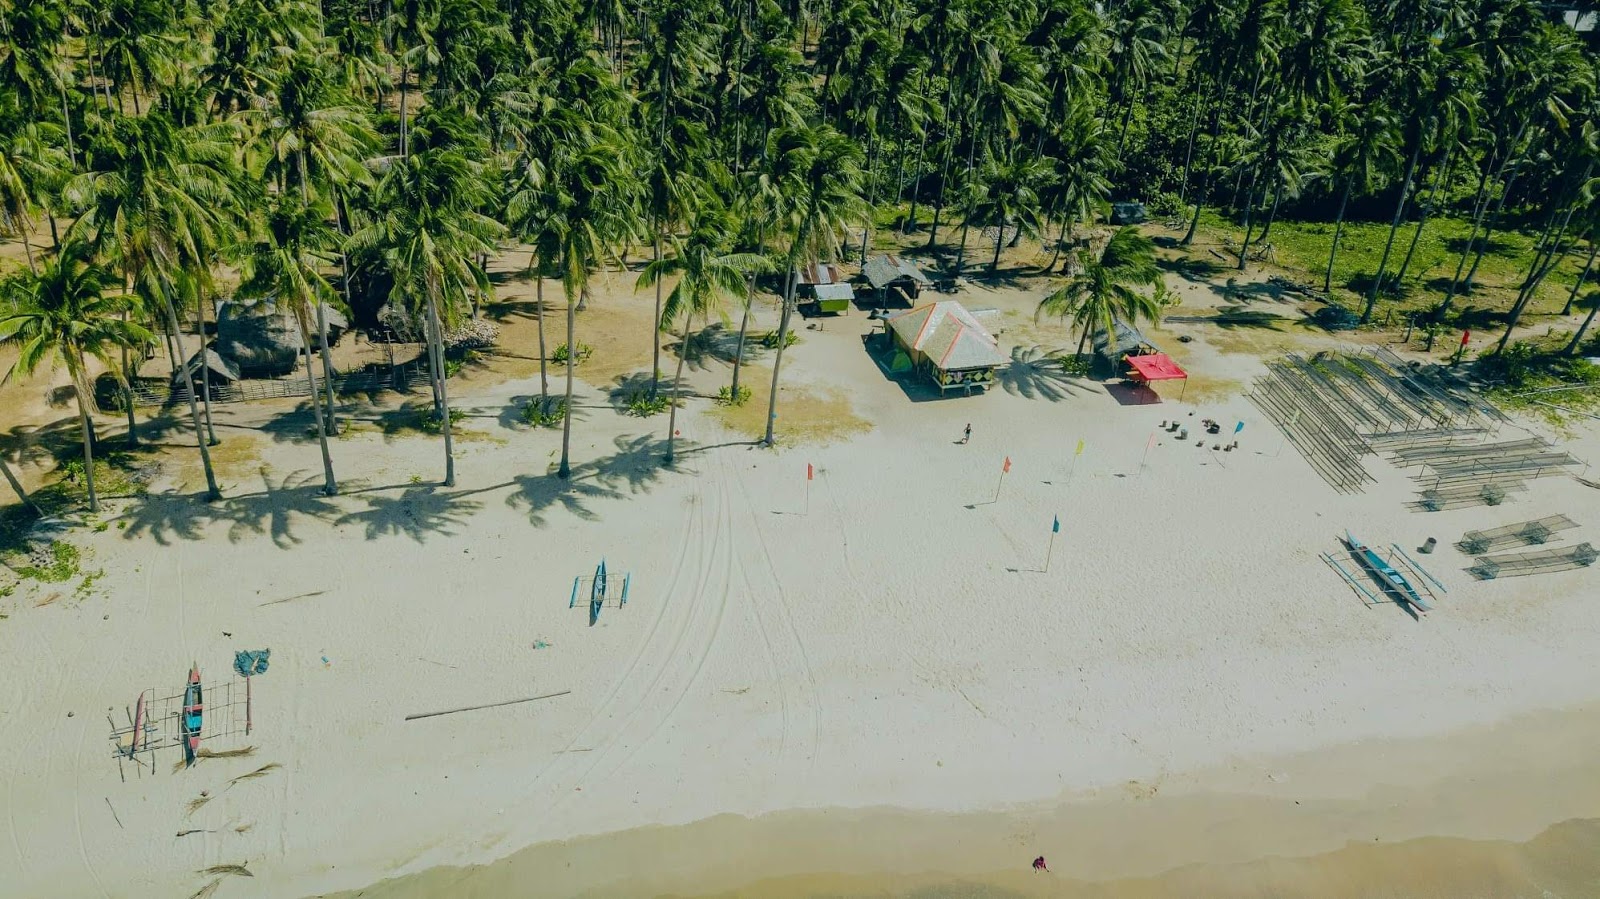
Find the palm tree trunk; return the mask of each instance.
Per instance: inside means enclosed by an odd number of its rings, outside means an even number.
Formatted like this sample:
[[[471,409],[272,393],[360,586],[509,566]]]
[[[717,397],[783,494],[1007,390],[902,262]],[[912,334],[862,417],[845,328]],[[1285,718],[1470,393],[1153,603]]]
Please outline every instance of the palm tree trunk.
[[[1179,207],[1185,205],[1190,181],[1193,153],[1200,117],[1203,95],[1202,87],[1197,83],[1190,129],[1187,137],[1184,163],[1179,195]]]
[[[185,386],[205,478],[207,483],[206,501],[214,501],[220,499],[222,495],[217,483],[206,439],[202,428],[195,387],[190,369],[186,364],[179,367]],[[159,291],[172,332],[171,337],[176,347],[177,355],[184,355],[176,310],[165,289]]]
[[[1346,180],[1335,222],[1335,229],[1330,249],[1329,259],[1324,278],[1324,293],[1331,293],[1331,277],[1339,247],[1339,242],[1348,202],[1356,176],[1352,173]]]
[[[408,139],[407,112],[409,69],[409,61],[404,59],[404,54],[402,54],[402,65],[400,85],[400,101],[399,105],[400,129],[400,154],[403,159],[408,155]]]
[[[543,279],[542,274],[536,274],[536,318],[539,347],[541,398],[540,411],[544,411],[548,396],[547,359],[546,342],[543,315],[545,308],[543,300]]]
[[[74,378],[78,382],[76,391],[83,450],[86,486],[89,512],[96,513],[100,511],[99,503],[94,481],[93,456],[93,437],[85,393],[86,384],[82,378]],[[76,367],[81,367],[81,360]]]
[[[130,364],[128,348],[124,345],[121,349],[121,366],[125,382],[123,388],[128,423],[127,446],[130,450],[138,449],[139,444],[135,411],[135,395],[132,385],[136,372]],[[125,307],[121,315],[124,322],[128,321],[131,316]],[[132,294],[131,281],[125,281],[128,285],[125,292]]]
[[[651,331],[652,337],[652,364],[650,398],[654,401],[658,392],[660,368],[659,363],[661,338],[660,333],[662,302],[662,286],[661,279],[657,278],[655,286],[655,305]],[[654,260],[658,265],[662,257],[662,227],[659,221],[655,230],[654,251]]]
[[[328,431],[325,424],[314,367],[309,350],[309,335],[303,310],[297,310],[295,317],[303,343],[307,348],[304,364],[322,457],[325,479],[323,494],[329,496],[337,495],[338,491],[328,440]]]
[[[9,484],[21,503],[37,517],[42,517],[44,512],[31,500],[4,457],[0,454],[0,472]]]
[[[562,450],[557,474],[560,479],[570,478],[570,442],[572,415],[572,404],[576,347],[575,339],[576,299],[569,288],[566,292],[567,307],[566,320],[566,345],[568,350],[565,366],[566,372],[565,401],[563,425]]]
[[[30,230],[26,217],[25,209],[20,224],[19,231],[25,250],[25,255],[31,274],[37,276],[38,272],[29,235]]]
[[[1280,172],[1275,184],[1271,206],[1269,207],[1268,214],[1261,233],[1258,237],[1258,241],[1265,242],[1270,233],[1273,224],[1281,201],[1285,180]]]
[[[326,317],[326,304],[318,301],[317,310],[317,325],[320,344],[320,355],[324,373],[324,386],[326,405],[326,417],[328,433],[335,436],[340,432],[335,409],[334,375],[329,344],[329,335]],[[317,396],[313,394],[314,401],[320,401]]]
[[[1596,257],[1597,252],[1600,252],[1600,245],[1591,237],[1591,250],[1584,267],[1579,277],[1576,281],[1566,301],[1561,313],[1563,317],[1571,314],[1571,310],[1579,292],[1591,273]]]
[[[1596,317],[1596,313],[1600,311],[1600,302],[1596,302],[1590,309],[1580,327],[1563,351],[1563,355],[1572,356],[1578,352],[1585,334]]]
[[[437,355],[439,372],[438,388],[441,406],[440,417],[444,442],[446,466],[443,487],[455,487],[455,469],[454,465],[452,427],[447,389],[447,381],[444,362],[444,348],[442,342],[442,323],[439,316],[436,298],[430,295],[428,299],[428,314],[434,342],[438,345]]]
[[[672,392],[671,405],[669,413],[669,422],[667,448],[665,456],[665,465],[672,466],[675,458],[676,414],[681,393],[682,375],[685,359],[687,355],[691,316],[686,315],[681,337]]]
[[[781,364],[790,325],[795,287],[794,266],[797,262],[798,237],[796,241],[797,246],[791,249],[789,256],[788,273],[777,339],[777,347],[774,359],[773,374],[769,395],[769,405],[764,438],[762,444],[768,447],[774,446],[774,428]]]
[[[1044,268],[1044,272],[1047,273],[1051,271],[1059,260],[1066,238],[1066,231],[1071,217],[1064,217],[1061,223],[1055,247],[1051,259]]]
[[[1513,152],[1508,150],[1508,163],[1513,155],[1516,158],[1505,178],[1494,208],[1484,225],[1484,234],[1477,248],[1473,263],[1468,272],[1461,288],[1464,292],[1471,292],[1477,271],[1490,245],[1490,239],[1503,211],[1506,201],[1519,174],[1524,160],[1523,154]]]
[[[1452,142],[1446,151],[1440,170],[1440,176],[1429,189],[1428,197],[1421,207],[1418,223],[1412,237],[1407,253],[1395,278],[1396,285],[1402,284],[1412,262],[1424,228],[1441,192],[1449,183],[1452,172],[1452,161],[1454,142]]]
[[[929,129],[925,126],[920,140],[911,196],[911,205],[908,216],[901,231],[906,234],[914,233],[917,228],[917,207],[920,196],[920,186],[928,139]]]
[[[1255,187],[1259,174],[1259,165],[1252,169],[1247,190],[1245,192],[1245,216],[1244,221],[1245,231],[1239,254],[1238,270],[1243,271],[1246,267],[1251,239],[1252,217],[1255,204]]]
[[[1568,207],[1559,229],[1549,243],[1545,252],[1543,265],[1535,256],[1535,263],[1509,314],[1506,329],[1493,354],[1498,356],[1508,344],[1513,331],[1546,276],[1564,260],[1569,250],[1562,242],[1577,206]],[[1580,185],[1588,180],[1587,171],[1579,180]]]
[[[430,328],[425,319],[425,345],[429,371],[429,377],[434,415],[442,415],[443,407],[440,385],[443,378],[443,369],[442,352],[436,345]]]
[[[1359,323],[1369,323],[1381,289],[1385,270],[1392,251],[1394,240],[1406,206],[1420,153],[1422,141],[1418,138],[1408,163],[1388,236],[1373,283],[1370,288],[1366,304]]]
[[[740,376],[742,368],[743,357],[748,327],[751,315],[751,308],[754,302],[753,288],[754,276],[753,273],[750,277],[752,284],[751,296],[745,301],[735,350],[729,400],[731,405],[739,405]]]
[[[221,443],[215,432],[212,409],[210,375],[207,359],[208,340],[205,327],[205,303],[202,297],[196,297],[196,309],[197,317],[196,324],[200,347],[196,359],[200,362],[202,409],[206,426],[208,446],[215,446]]]

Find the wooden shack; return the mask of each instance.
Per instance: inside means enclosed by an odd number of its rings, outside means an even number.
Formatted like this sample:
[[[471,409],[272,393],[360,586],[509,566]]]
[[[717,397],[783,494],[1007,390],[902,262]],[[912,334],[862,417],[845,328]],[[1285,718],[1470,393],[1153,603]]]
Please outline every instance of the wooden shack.
[[[855,297],[854,290],[838,265],[830,263],[813,263],[798,267],[795,272],[796,282],[796,296],[800,307],[806,314],[846,313]]]
[[[875,293],[875,297],[879,305],[888,305],[891,299],[911,306],[919,299],[922,289],[932,286],[932,281],[913,260],[894,255],[883,254],[869,259],[862,269],[862,274]]]

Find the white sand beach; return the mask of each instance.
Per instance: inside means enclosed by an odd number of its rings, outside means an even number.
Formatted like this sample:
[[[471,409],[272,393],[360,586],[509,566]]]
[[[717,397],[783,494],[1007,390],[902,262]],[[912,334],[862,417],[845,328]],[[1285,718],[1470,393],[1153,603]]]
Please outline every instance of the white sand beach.
[[[87,590],[24,581],[0,605],[0,800],[7,809],[0,872],[7,897],[188,896],[220,878],[215,897],[311,896],[440,867],[490,862],[539,843],[712,818],[819,809],[1072,816],[1077,803],[1124,807],[1205,793],[1322,802],[1324,828],[1257,828],[1225,854],[1232,860],[1339,850],[1347,799],[1402,806],[1464,772],[1510,776],[1521,751],[1475,752],[1461,735],[1539,712],[1552,734],[1569,711],[1600,700],[1600,613],[1594,569],[1479,582],[1452,544],[1465,531],[1563,512],[1579,524],[1572,543],[1600,536],[1600,494],[1564,476],[1538,479],[1512,503],[1433,513],[1411,511],[1409,473],[1369,458],[1377,483],[1357,495],[1333,492],[1241,392],[1262,364],[1218,328],[1172,322],[1160,336],[1196,375],[1184,401],[1123,406],[1100,384],[1029,363],[1039,349],[1072,345],[1062,327],[1030,317],[1037,292],[972,287],[960,299],[1005,311],[1000,349],[1017,361],[990,395],[932,400],[902,389],[863,350],[864,312],[826,320],[784,356],[784,401],[813,409],[812,436],[759,450],[706,398],[687,399],[677,468],[659,465],[666,418],[627,418],[609,404],[597,367],[581,391],[571,483],[550,476],[561,432],[516,425],[517,400],[538,392],[537,376],[468,374],[451,385],[463,410],[455,489],[438,488],[440,441],[359,427],[333,444],[345,494],[321,498],[316,441],[270,406],[218,405],[226,500],[201,504],[198,467],[166,471],[147,497],[116,501],[103,527],[72,532],[97,578]],[[156,754],[154,772],[116,758],[108,735],[144,689],[175,695],[193,661],[219,697],[237,650],[271,648],[270,670],[253,681],[253,732],[208,739],[208,749],[255,751],[175,771],[177,749]],[[1600,791],[1576,788],[1510,814],[1508,785],[1473,810],[1440,802],[1391,818],[1384,841],[1426,836],[1527,840],[1558,820],[1600,816]],[[1348,527],[1378,546],[1440,543],[1422,563],[1449,589],[1420,621],[1392,603],[1370,607],[1322,561]],[[1019,869],[1036,853],[1081,878],[1151,875],[1216,855],[1216,845],[1115,852],[1089,843],[1037,845],[1054,830],[1020,828],[970,864],[991,871],[1013,849]],[[590,869],[519,882],[519,895],[566,895],[652,881],[623,862],[573,852]],[[594,627],[568,597],[601,559],[631,580],[627,607],[605,609]],[[1198,430],[1203,417],[1242,427],[1239,450],[1223,453],[1157,431],[1164,419]],[[410,721],[407,715],[555,693],[556,698]],[[718,361],[689,372],[695,391],[714,395],[728,368]],[[1383,765],[1326,761],[1296,780],[1293,758],[1358,759],[1384,745]],[[1594,427],[1561,438],[1579,459],[1600,458]],[[1195,315],[1220,302],[1204,287],[1174,283]],[[750,369],[760,407],[771,360],[764,353]],[[1116,833],[1161,832],[1135,814]],[[594,316],[632,301],[599,295]],[[670,888],[695,882],[691,858]],[[245,864],[252,878],[204,871]],[[941,843],[916,847],[928,869]]]

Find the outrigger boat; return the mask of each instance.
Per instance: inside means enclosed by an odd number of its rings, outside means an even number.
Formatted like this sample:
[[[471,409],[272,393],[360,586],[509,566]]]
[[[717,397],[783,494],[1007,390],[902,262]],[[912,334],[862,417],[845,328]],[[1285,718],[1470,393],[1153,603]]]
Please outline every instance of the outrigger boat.
[[[1347,531],[1346,540],[1353,554],[1388,593],[1422,611],[1429,611],[1433,608],[1420,594],[1418,590],[1392,565],[1386,561],[1376,552],[1360,541]]]
[[[191,670],[185,691],[181,722],[181,727],[186,766],[192,766],[195,762],[201,740],[201,734],[203,718],[203,698],[201,680],[197,665],[193,665]]]

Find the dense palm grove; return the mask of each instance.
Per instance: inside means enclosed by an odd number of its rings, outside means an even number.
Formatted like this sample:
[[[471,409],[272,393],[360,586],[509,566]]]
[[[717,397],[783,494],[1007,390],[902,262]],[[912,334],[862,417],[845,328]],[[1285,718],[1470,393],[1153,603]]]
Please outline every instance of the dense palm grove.
[[[959,240],[950,268],[997,266],[1006,241],[1069,239],[1112,199],[1138,199],[1197,230],[1203,209],[1221,210],[1244,229],[1237,265],[1287,217],[1331,222],[1326,290],[1347,217],[1390,224],[1379,270],[1358,286],[1363,321],[1406,281],[1424,220],[1444,213],[1470,219],[1472,232],[1432,320],[1448,321],[1496,233],[1512,227],[1538,235],[1509,318],[1513,326],[1541,282],[1569,255],[1593,257],[1600,130],[1595,54],[1582,36],[1529,0],[741,0],[323,0],[0,0],[0,226],[23,242],[27,267],[8,280],[3,336],[20,346],[22,368],[60,359],[88,397],[87,357],[126,377],[131,351],[165,332],[185,359],[183,322],[223,292],[285,303],[311,347],[330,303],[369,323],[384,305],[411,318],[424,342],[451,484],[445,339],[490,293],[486,261],[517,245],[542,294],[546,278],[565,295],[565,391],[536,410],[564,428],[559,474],[568,475],[575,334],[591,278],[631,253],[651,259],[639,283],[661,329],[685,336],[692,321],[730,310],[744,339],[755,278],[809,261],[863,256],[877,229],[896,228],[931,247]],[[1148,309],[1136,286],[1156,279],[1143,238],[1126,231],[1046,301],[1045,310],[1104,318],[1110,301]],[[330,493],[336,486],[326,438],[339,426],[325,347],[320,364],[305,358]],[[781,276],[782,311],[770,397],[775,402],[794,298],[794,278]],[[217,494],[201,402],[191,382],[188,409],[212,494]],[[965,259],[969,233],[990,235],[978,259]],[[92,416],[80,406],[85,453],[94,445]],[[541,316],[539,359],[551,359]],[[139,440],[130,401],[127,440]]]

